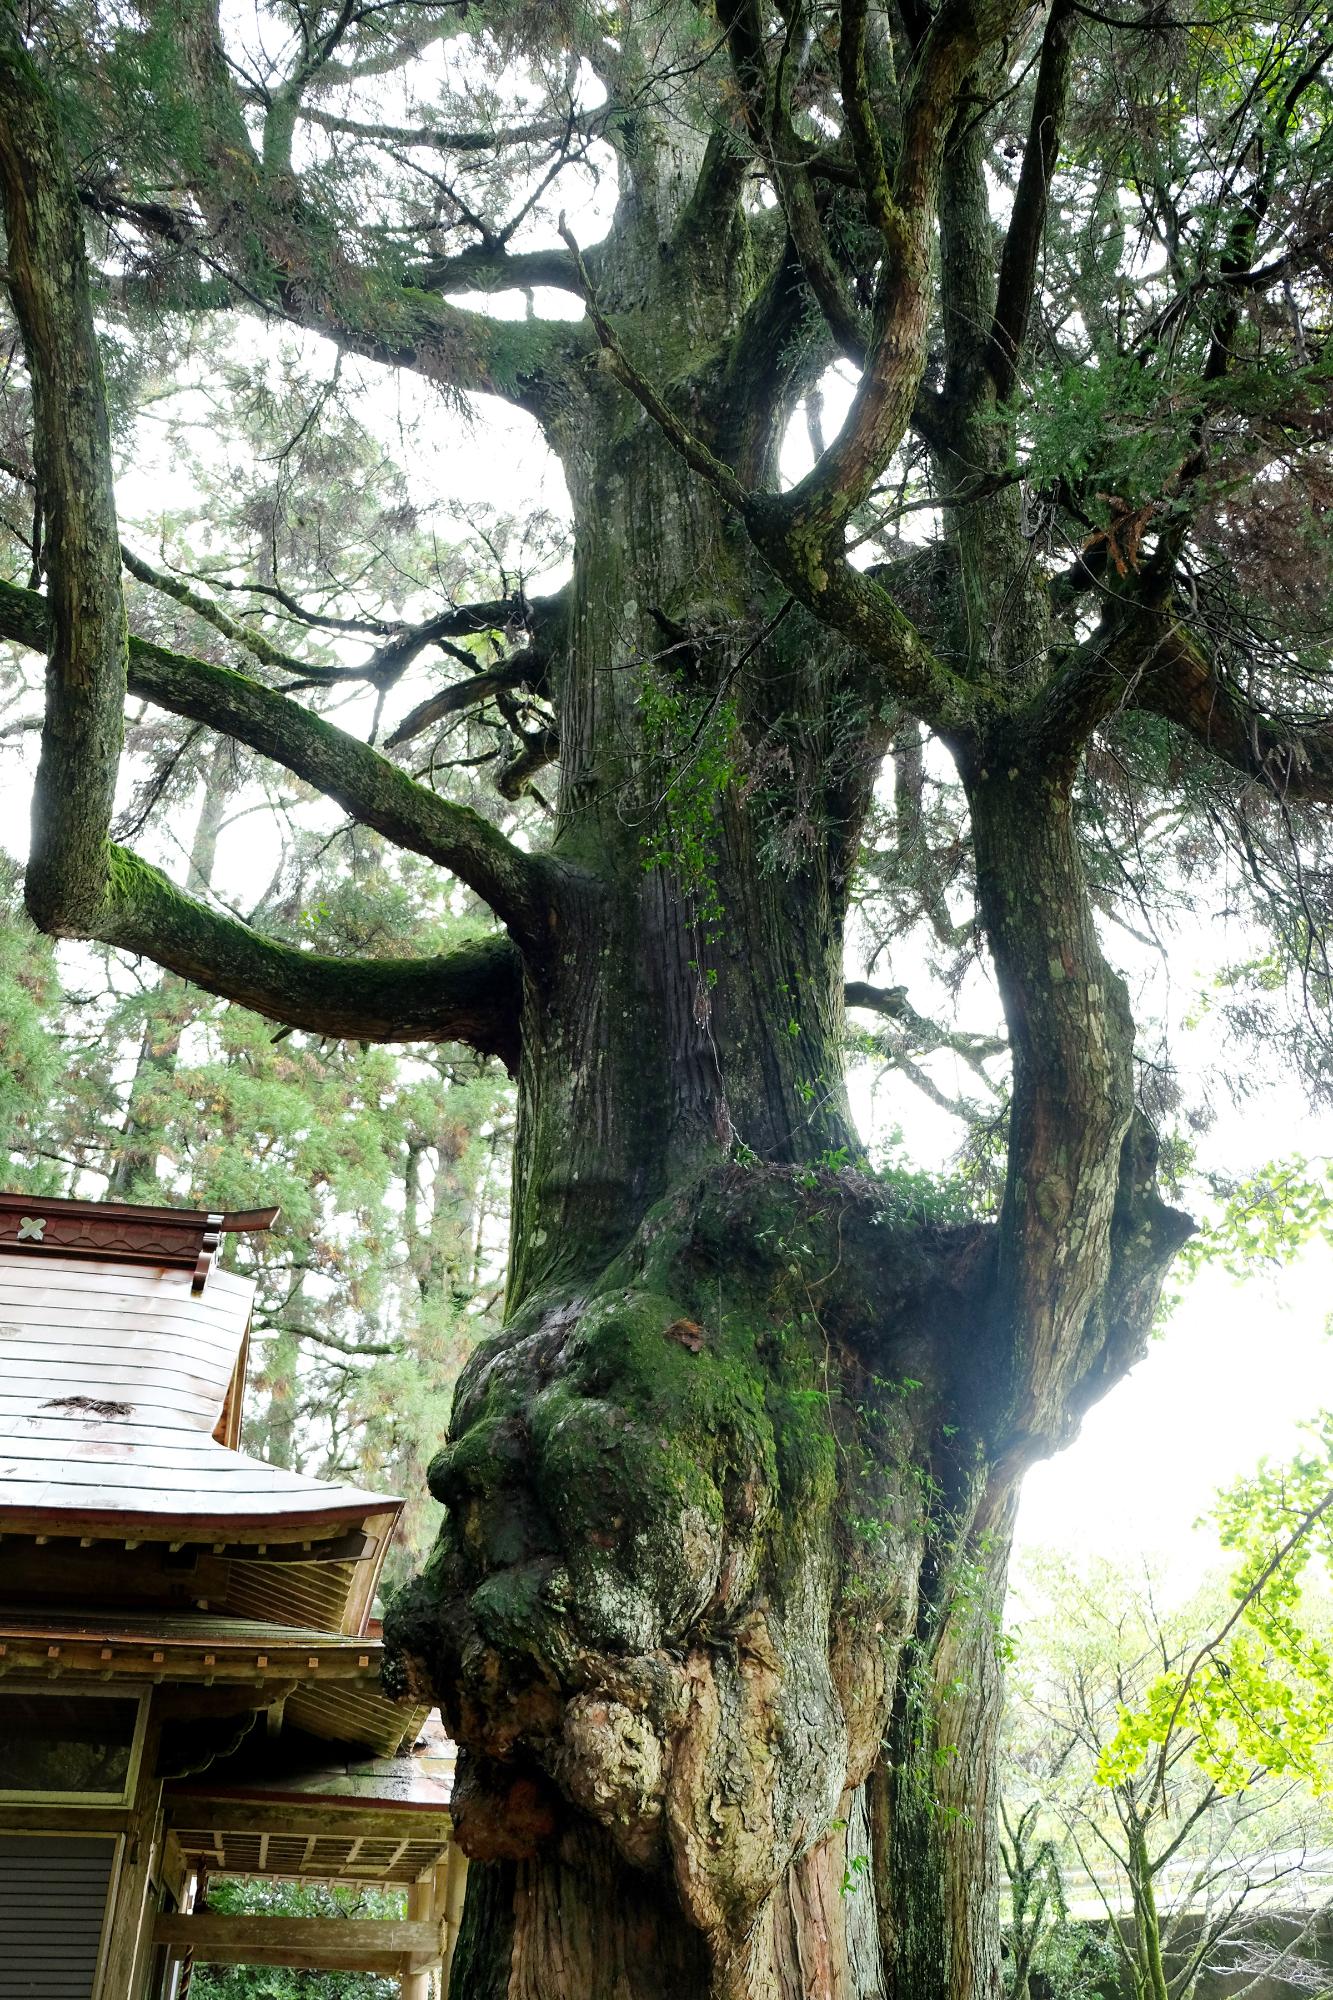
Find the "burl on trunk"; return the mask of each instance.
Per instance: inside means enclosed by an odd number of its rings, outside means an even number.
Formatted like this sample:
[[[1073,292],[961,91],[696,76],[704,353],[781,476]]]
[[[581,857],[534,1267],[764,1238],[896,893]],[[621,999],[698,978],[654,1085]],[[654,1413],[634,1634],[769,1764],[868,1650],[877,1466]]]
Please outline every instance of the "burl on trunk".
[[[452,1989],[456,2000],[837,2000],[989,1994],[997,1977],[992,1781],[999,1680],[996,1648],[1012,1506],[1022,1469],[1137,1352],[1182,1223],[1155,1198],[1151,1136],[1131,1112],[1128,1014],[1095,938],[1074,844],[1067,770],[1018,786],[1005,742],[957,746],[978,830],[979,883],[1012,1016],[1023,1147],[1014,1157],[1004,1223],[935,1221],[859,1171],[842,1080],[843,927],[856,844],[888,733],[856,655],[787,603],[739,533],[649,424],[572,458],[583,537],[562,667],[562,834],[546,861],[550,942],[526,974],[509,1326],[468,1365],[430,1485],[448,1511],[434,1556],[387,1622],[401,1680],[438,1697],[460,1746],[456,1835],[475,1865]]]
[[[447,1523],[425,1574],[390,1615],[391,1638],[415,1685],[437,1691],[463,1750],[456,1801],[458,1839],[495,1877],[474,1899],[453,1989],[462,1994],[633,1996],[854,1996],[988,1993],[995,1978],[989,1823],[998,1677],[996,1650],[1011,1498],[1030,1440],[1014,1433],[1012,1370],[992,1346],[998,1240],[989,1225],[937,1226],[895,1214],[881,1187],[853,1173],[754,1164],[719,1167],[663,1196],[607,1268],[528,1299],[461,1382],[450,1442],[430,1471]],[[1168,1212],[1132,1207],[1127,1186],[1123,1243],[1134,1324],[1098,1322],[1088,1363],[1105,1367],[1108,1345],[1135,1339],[1156,1280],[1128,1263],[1180,1240]]]

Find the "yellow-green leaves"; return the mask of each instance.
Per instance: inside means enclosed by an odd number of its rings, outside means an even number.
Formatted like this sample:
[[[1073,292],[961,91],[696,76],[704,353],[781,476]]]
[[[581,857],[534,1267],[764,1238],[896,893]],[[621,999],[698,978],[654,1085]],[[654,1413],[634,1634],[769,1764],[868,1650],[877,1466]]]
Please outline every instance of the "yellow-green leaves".
[[[1324,1412],[1309,1428],[1312,1447],[1275,1466],[1266,1461],[1222,1495],[1216,1514],[1223,1544],[1239,1558],[1231,1584],[1232,1607],[1189,1656],[1174,1660],[1155,1678],[1137,1706],[1120,1706],[1118,1727],[1100,1752],[1098,1782],[1112,1786],[1155,1764],[1159,1791],[1175,1751],[1184,1749],[1222,1792],[1241,1791],[1261,1773],[1300,1778],[1318,1793],[1330,1782],[1329,1743],[1333,1733],[1333,1662],[1328,1595],[1311,1583],[1326,1584],[1333,1555],[1333,1413]]]

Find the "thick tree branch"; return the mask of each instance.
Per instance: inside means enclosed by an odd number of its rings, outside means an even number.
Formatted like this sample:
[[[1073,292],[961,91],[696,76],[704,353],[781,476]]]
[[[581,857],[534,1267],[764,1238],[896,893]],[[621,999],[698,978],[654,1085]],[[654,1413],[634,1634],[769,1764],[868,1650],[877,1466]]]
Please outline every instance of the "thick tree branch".
[[[276,646],[246,621],[232,618],[217,602],[193,590],[183,577],[159,571],[122,545],[124,565],[139,580],[179,602],[262,663],[297,677],[285,689],[360,681],[386,688],[398,680],[426,648],[436,645],[466,667],[478,682],[493,678],[506,688],[537,681],[547,664],[532,654],[522,656],[522,670],[510,675],[508,662],[491,676],[477,673],[473,656],[450,642],[520,625],[550,627],[559,615],[560,595],[531,601],[520,591],[501,599],[452,606],[414,625],[383,619],[348,619],[312,611],[276,585],[209,578],[212,588],[273,598],[292,617],[316,629],[382,636],[382,643],[357,667],[333,667],[314,664]],[[460,703],[447,702],[441,713],[486,697],[483,687]],[[397,731],[388,747],[406,738]]]
[[[765,284],[742,319],[728,347],[724,390],[720,399],[719,454],[736,468],[743,482],[752,489],[771,483],[788,418],[801,394],[812,389],[837,352],[831,334],[827,342],[805,338],[809,304],[800,260],[788,233]]]
[[[339,960],[279,943],[183,894],[166,876],[121,847],[107,848],[109,884],[94,933],[102,942],[148,958],[196,984],[282,1024],[333,1037],[373,1041],[459,1041],[516,1069],[519,1037],[521,966],[518,953],[506,937],[483,939],[435,957],[421,959]]]
[[[969,440],[995,399],[987,367],[989,332],[995,309],[996,287],[992,201],[988,176],[989,135],[971,90],[962,96],[943,156],[939,197],[939,292],[944,364],[941,392],[944,416],[939,443],[931,452],[937,463],[936,484],[949,499],[975,487],[987,466]],[[963,524],[952,519],[948,526],[956,538]]]
[[[8,239],[8,285],[22,333],[33,397],[38,520],[44,524],[49,582],[40,648],[47,658],[46,717],[35,791],[27,896],[36,921],[52,928],[75,929],[94,921],[105,889],[102,848],[112,813],[122,737],[126,665],[126,629],[103,376],[90,303],[82,217],[47,92],[17,35],[14,15],[0,7],[0,181]]]
[[[560,595],[531,602],[520,592],[508,598],[467,605],[453,605],[414,626],[404,626],[389,632],[381,646],[356,669],[332,669],[316,678],[359,678],[386,687],[396,682],[425,648],[435,645],[473,672],[477,664],[471,655],[450,641],[526,624],[530,629],[554,616]],[[535,657],[529,660],[528,671],[535,677],[539,671]]]
[[[573,131],[592,136],[597,128],[596,121],[563,115],[554,116],[507,128],[475,128],[455,130],[433,125],[406,126],[389,123],[367,122],[332,114],[312,105],[302,104],[299,113],[301,120],[329,131],[401,149],[422,149],[450,154],[492,152],[519,145],[541,145],[566,138]]]
[[[527,684],[538,671],[538,664],[534,656],[524,653],[500,665],[438,691],[421,702],[398,724],[386,740],[385,749],[395,749],[418,736],[438,722]]]
[[[291,700],[236,672],[174,653],[135,637],[129,643],[128,689],[173,712],[235,738],[307,781],[392,842],[446,866],[480,895],[522,943],[539,943],[544,933],[544,903],[534,862],[478,813],[437,797],[372,748]],[[46,601],[38,594],[0,583],[0,634],[39,651],[46,647]]]
[[[1071,774],[1091,734],[1110,714],[1135,702],[1142,677],[1154,665],[1156,650],[1171,625],[1147,600],[1148,578],[1133,592],[1107,599],[1099,623],[1037,697],[1026,720],[1027,739],[1038,765]]]
[[[1256,708],[1218,674],[1197,642],[1179,624],[1169,623],[1156,641],[1149,664],[1137,680],[1128,704],[1164,717],[1191,736],[1216,759],[1256,780],[1281,800],[1333,804],[1333,725],[1289,724]]]
[[[1151,578],[1145,578],[1145,601],[1111,601],[1100,624],[1034,706],[1025,723],[1026,741],[1045,763],[1070,768],[1094,730],[1119,710],[1132,708],[1161,715],[1195,739],[1211,756],[1259,782],[1280,800],[1333,803],[1333,728],[1326,723],[1290,722],[1261,710],[1227,682],[1169,607],[1158,604],[1151,594]]]
[[[584,340],[578,322],[500,319],[449,304],[426,286],[441,284],[440,271],[410,273],[398,287],[368,284],[365,272],[345,258],[313,214],[290,195],[282,201],[254,187],[232,159],[223,170],[223,189],[207,227],[161,204],[135,204],[101,189],[85,191],[84,202],[99,213],[125,220],[202,258],[236,287],[236,301],[326,336],[341,350],[389,367],[402,367],[459,390],[494,395],[545,420],[555,379]],[[457,280],[457,288],[478,288],[483,266],[476,261]],[[540,278],[515,274],[512,284],[559,282],[553,266]]]
[[[1043,40],[1027,141],[1000,266],[995,316],[990,336],[990,370],[999,401],[1006,400],[1013,388],[1033,302],[1039,256],[1045,228],[1050,186],[1057,159],[1070,79],[1076,15],[1070,0],[1054,0]]]
[[[515,802],[528,792],[537,776],[557,760],[560,754],[560,738],[558,729],[549,722],[531,730],[522,729],[511,709],[511,704],[501,703],[502,708],[518,741],[518,748],[505,762],[496,777],[496,788],[502,797]]]
[[[954,740],[970,736],[993,696],[984,686],[967,681],[935,653],[911,620],[879,582],[847,561],[840,549],[812,550],[789,516],[782,497],[754,495],[745,508],[745,522],[755,544],[779,579],[819,620],[851,642],[874,666],[878,688],[936,731]]]
[[[1013,1070],[1009,1147],[992,1309],[996,1376],[991,1394],[1016,1437],[1053,1446],[1052,1428],[1063,1427],[1070,1389],[1088,1363],[1080,1348],[1084,1329],[1098,1308],[1110,1272],[1120,1153],[1133,1116],[1133,1025],[1127,990],[1102,953],[1086,885],[1072,807],[1072,774],[1035,772],[1024,741],[1026,731],[1010,723],[994,729],[984,749],[962,768],[972,817],[978,904],[993,960],[1007,1024]]]
[[[904,106],[902,134],[891,190],[877,183],[875,205],[883,247],[875,290],[871,337],[860,382],[841,432],[809,473],[782,499],[792,535],[825,553],[853,509],[865,499],[912,421],[925,362],[933,241],[943,150],[961,93],[982,52],[1006,33],[1018,11],[1016,0],[944,0],[918,53]]]
[[[870,10],[869,0],[842,0],[839,51],[843,113],[870,221],[888,243],[892,237],[895,207],[890,174],[870,89],[867,59],[867,35]]]
[[[320,630],[344,632],[382,638],[387,648],[415,638],[423,646],[445,637],[462,638],[505,627],[526,617],[530,601],[520,592],[495,600],[483,600],[467,605],[453,604],[415,627],[398,620],[363,616],[350,618],[313,609],[276,584],[250,579],[239,581],[219,575],[193,572],[194,581],[204,581],[216,590],[271,599],[298,622]],[[339,674],[339,670],[329,669],[329,678]],[[548,604],[555,600],[546,598],[535,603]],[[350,677],[361,677],[359,669]]]
[[[708,141],[692,192],[676,223],[672,240],[677,254],[692,255],[700,239],[712,243],[726,242],[729,231],[738,214],[750,167],[749,158],[728,125],[715,127]],[[749,220],[752,241],[758,225],[758,218],[751,216]]]
[[[868,329],[847,288],[824,229],[807,160],[808,151],[793,127],[789,101],[791,40],[797,29],[799,9],[789,16],[788,44],[775,76],[768,63],[759,8],[750,0],[719,0],[718,15],[724,32],[749,135],[772,178],[802,272],[840,351],[857,367],[865,362]]]
[[[433,293],[476,291],[486,293],[542,287],[583,295],[575,264],[564,251],[553,249],[511,252],[501,248],[479,246],[426,262],[408,273],[406,282]]]
[[[1135,1110],[1122,1144],[1111,1228],[1109,1267],[1103,1289],[1083,1330],[1080,1355],[1075,1365],[1076,1381],[1065,1430],[1071,1436],[1083,1413],[1112,1387],[1144,1352],[1160,1296],[1162,1283],[1174,1257],[1193,1232],[1193,1222],[1184,1212],[1171,1208],[1161,1198],[1157,1185],[1158,1139],[1143,1112]]]

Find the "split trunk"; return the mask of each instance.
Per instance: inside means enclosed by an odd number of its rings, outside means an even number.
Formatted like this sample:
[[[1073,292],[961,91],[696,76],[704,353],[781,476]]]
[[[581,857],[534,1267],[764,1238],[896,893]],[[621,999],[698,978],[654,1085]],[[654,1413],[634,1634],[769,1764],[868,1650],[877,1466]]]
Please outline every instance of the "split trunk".
[[[1030,1140],[1037,1179],[1009,1187],[1027,1232],[931,1219],[859,1171],[842,1078],[844,917],[861,825],[892,728],[859,665],[786,600],[707,490],[602,376],[592,384],[567,461],[578,526],[576,575],[556,693],[562,740],[560,831],[550,861],[550,949],[527,974],[508,1328],[467,1367],[431,1487],[449,1511],[432,1561],[390,1621],[402,1671],[438,1696],[462,1748],[455,1824],[472,1866],[453,2000],[973,2000],[998,1986],[994,1790],[999,1628],[1010,1522],[1020,1474],[1137,1348],[1177,1227],[1155,1201],[1144,1137],[1130,1119],[1129,1038],[1082,894],[1067,784],[1011,782],[1005,754],[961,758],[977,824],[981,897],[1000,939],[1018,1070],[1066,1060],[1086,1082],[1062,1129]],[[1101,1037],[1090,1077],[1079,1037]]]

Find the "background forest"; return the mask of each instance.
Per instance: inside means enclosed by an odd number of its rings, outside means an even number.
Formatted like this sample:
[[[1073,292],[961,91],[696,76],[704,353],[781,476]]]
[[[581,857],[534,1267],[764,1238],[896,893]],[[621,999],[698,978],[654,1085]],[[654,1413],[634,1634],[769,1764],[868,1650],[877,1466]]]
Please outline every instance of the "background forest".
[[[452,1385],[469,1345],[487,1324],[500,1295],[511,1107],[504,1080],[464,1050],[397,1052],[274,1035],[272,1025],[160,973],[126,981],[103,952],[82,953],[61,982],[52,953],[21,914],[14,870],[0,859],[0,1013],[5,1023],[5,1068],[0,1074],[0,1142],[8,1152],[7,1184],[32,1193],[98,1192],[129,1200],[200,1199],[230,1207],[280,1203],[283,1217],[271,1236],[229,1247],[228,1256],[257,1281],[245,1447],[272,1462],[402,1495],[407,1502],[385,1580],[392,1589],[430,1544],[438,1511],[425,1489],[425,1467],[446,1424]],[[390,880],[369,856],[345,870],[312,842],[308,870],[296,883],[270,886],[261,907],[271,928],[311,926],[340,942],[373,932],[379,947],[392,949],[395,919],[419,925],[410,880]],[[191,835],[190,866],[206,884],[208,832],[225,823],[237,790],[224,761],[209,773],[203,812]]]

